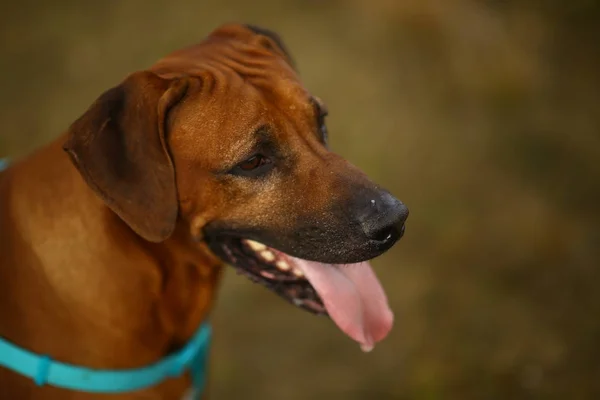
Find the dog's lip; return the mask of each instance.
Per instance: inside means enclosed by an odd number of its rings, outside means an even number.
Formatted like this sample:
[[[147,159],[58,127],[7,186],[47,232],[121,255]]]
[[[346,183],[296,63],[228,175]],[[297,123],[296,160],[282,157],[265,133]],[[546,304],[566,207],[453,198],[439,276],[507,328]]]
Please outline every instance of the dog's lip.
[[[271,248],[275,249],[291,256],[311,261],[335,264],[348,264],[369,261],[382,255],[390,249],[403,237],[406,228],[405,223],[399,224],[390,228],[386,237],[381,240],[369,239],[364,237],[348,247],[341,246],[349,251],[341,251],[324,257],[323,254],[313,256],[310,252],[306,252],[304,248],[293,246],[292,247],[280,246],[273,241],[270,235],[266,235],[262,230],[232,225],[228,226],[221,223],[212,223],[205,226],[203,230],[202,240],[206,241],[218,256],[218,243],[224,240],[242,240],[240,239],[253,240],[262,243]]]
[[[321,262],[333,264],[345,264],[356,263],[373,260],[386,252],[394,246],[403,236],[405,232],[405,224],[391,228],[387,236],[382,240],[365,240],[353,250],[352,256],[343,256],[338,259],[323,259],[320,257],[313,257],[309,254],[304,254],[293,249],[279,249],[277,245],[272,244],[270,240],[258,232],[252,230],[240,229],[223,229],[209,230],[205,231],[204,237],[211,248],[215,251],[216,244],[224,240],[250,240],[262,243],[269,247],[283,252],[292,256],[304,259],[310,261]]]

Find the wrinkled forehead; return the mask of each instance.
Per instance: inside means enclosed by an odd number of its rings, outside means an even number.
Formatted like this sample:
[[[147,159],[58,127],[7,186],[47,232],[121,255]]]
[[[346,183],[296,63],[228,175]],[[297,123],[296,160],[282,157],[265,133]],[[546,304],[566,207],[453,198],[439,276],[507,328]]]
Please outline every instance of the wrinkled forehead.
[[[235,161],[243,154],[250,151],[256,140],[253,134],[263,126],[274,126],[285,122],[302,120],[314,113],[311,98],[293,69],[281,55],[272,52],[253,42],[226,37],[208,40],[196,46],[176,52],[160,61],[152,69],[164,77],[189,76],[197,78],[192,80],[184,102],[178,107],[175,125],[171,135],[172,146],[181,146],[177,153],[186,158],[211,165],[224,164]],[[198,157],[201,141],[210,144],[211,153]]]
[[[283,107],[298,107],[297,99],[308,100],[309,97],[287,55],[266,36],[258,34],[242,25],[232,24],[220,28],[198,44],[173,52],[155,63],[150,70],[165,78],[172,78],[184,76],[198,77],[212,85],[217,93],[224,90],[236,90],[241,80],[261,92],[266,99]]]
[[[173,77],[185,75],[194,76],[200,76],[208,70],[215,72],[232,70],[245,79],[253,78],[258,79],[267,77],[274,74],[283,79],[298,81],[298,77],[285,53],[281,50],[267,37],[256,33],[241,25],[234,24],[224,26],[215,31],[200,43],[175,51],[160,60],[151,68],[153,72],[165,77]]]
[[[276,77],[269,78],[270,82],[264,81],[257,85],[250,80],[244,80],[233,73],[225,82],[206,82],[210,77],[201,80],[193,81],[184,102],[174,112],[170,136],[172,145],[183,147],[177,153],[191,160],[200,160],[208,166],[223,165],[238,161],[241,156],[246,155],[250,156],[252,151],[265,136],[260,137],[259,132],[266,130],[269,134],[268,138],[279,142],[290,139],[290,127],[295,128],[304,121],[312,120],[313,110],[308,93],[299,85],[282,81]],[[198,152],[210,147],[210,152],[199,157]],[[292,129],[301,135],[304,129]]]

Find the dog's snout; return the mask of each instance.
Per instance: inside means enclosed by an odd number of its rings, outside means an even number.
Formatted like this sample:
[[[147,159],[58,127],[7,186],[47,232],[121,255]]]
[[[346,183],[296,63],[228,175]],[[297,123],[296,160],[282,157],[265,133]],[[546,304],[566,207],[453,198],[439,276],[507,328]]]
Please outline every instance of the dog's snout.
[[[404,233],[404,224],[408,216],[408,209],[403,203],[387,192],[383,192],[378,196],[373,196],[369,199],[366,199],[366,203],[361,206],[357,215],[358,221],[367,237],[371,240],[379,242],[385,242],[399,238]]]

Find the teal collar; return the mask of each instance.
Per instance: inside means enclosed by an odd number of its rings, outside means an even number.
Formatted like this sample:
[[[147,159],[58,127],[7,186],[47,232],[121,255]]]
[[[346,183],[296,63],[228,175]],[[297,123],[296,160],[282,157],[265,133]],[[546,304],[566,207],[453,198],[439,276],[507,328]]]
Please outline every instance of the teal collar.
[[[211,333],[211,329],[209,323],[203,323],[187,345],[178,351],[153,364],[143,368],[118,370],[105,370],[85,368],[54,361],[50,357],[30,352],[0,338],[0,365],[27,377],[33,380],[39,387],[46,384],[62,388],[91,393],[121,393],[134,391],[154,386],[168,378],[180,376],[189,370],[192,376],[194,393],[198,396],[202,393],[205,384],[206,364]]]

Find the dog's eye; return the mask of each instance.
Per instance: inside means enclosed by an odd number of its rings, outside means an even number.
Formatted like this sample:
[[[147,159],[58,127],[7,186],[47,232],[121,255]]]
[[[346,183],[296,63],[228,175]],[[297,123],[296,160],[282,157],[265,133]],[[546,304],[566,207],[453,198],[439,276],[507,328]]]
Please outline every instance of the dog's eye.
[[[242,170],[247,171],[253,170],[268,162],[267,158],[261,155],[256,155],[252,157],[239,164],[239,166]]]
[[[235,175],[250,176],[258,176],[268,171],[272,167],[272,163],[270,159],[260,154],[257,154],[238,164],[231,172],[231,173]]]

